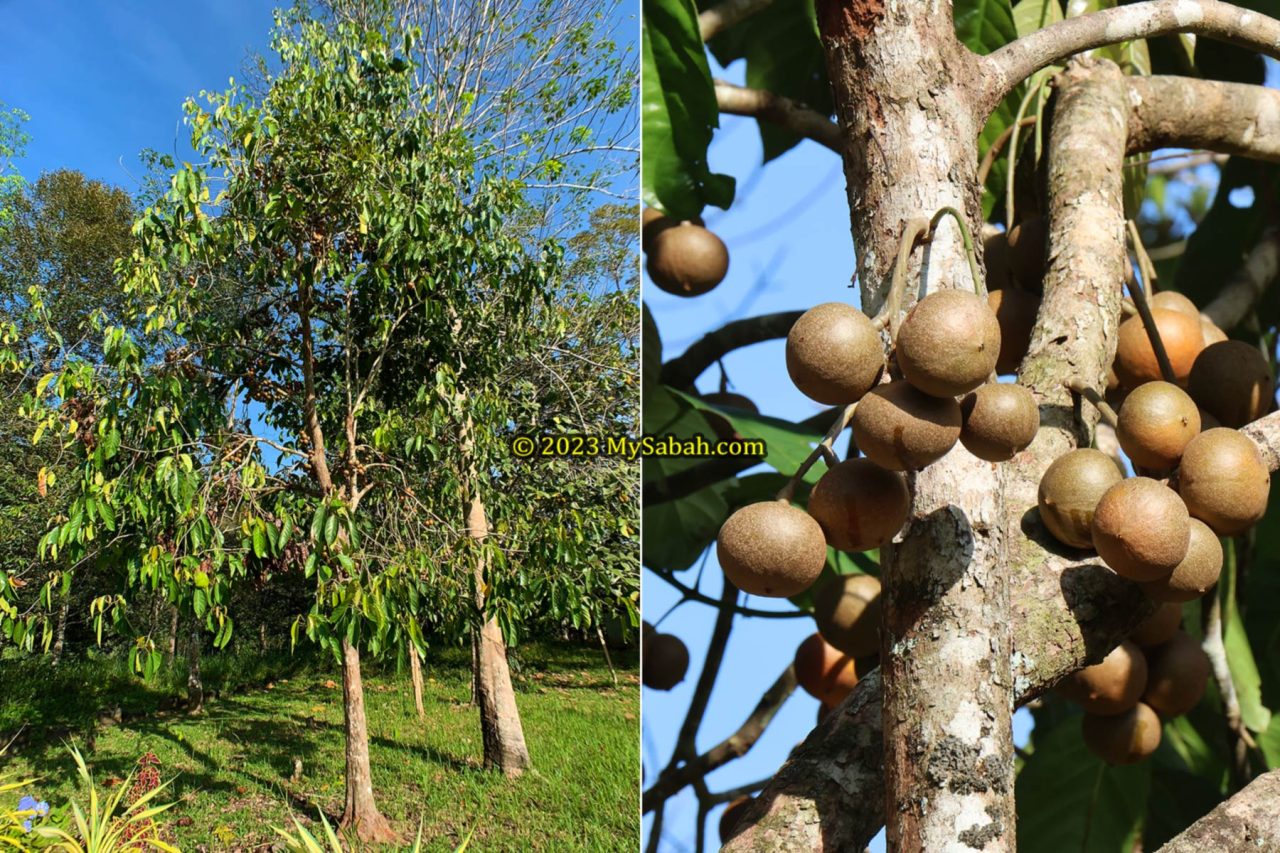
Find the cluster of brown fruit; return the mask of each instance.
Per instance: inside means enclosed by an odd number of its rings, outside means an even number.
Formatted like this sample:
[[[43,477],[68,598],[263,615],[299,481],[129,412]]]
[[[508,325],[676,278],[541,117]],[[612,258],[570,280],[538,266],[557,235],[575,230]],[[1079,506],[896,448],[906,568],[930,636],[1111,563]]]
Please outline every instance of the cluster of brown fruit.
[[[1208,657],[1195,639],[1180,629],[1181,605],[1167,602],[1099,663],[1071,674],[1057,685],[1057,692],[1084,708],[1082,732],[1087,748],[1110,764],[1132,764],[1154,753],[1161,740],[1162,720],[1179,716],[1192,710],[1204,694],[1211,667]]]
[[[690,661],[689,651],[683,641],[675,635],[659,632],[648,621],[643,621],[641,628],[642,684],[650,689],[669,691],[682,681],[687,673]]]
[[[1008,460],[1032,441],[1039,426],[1039,410],[1030,392],[1021,386],[991,381],[1002,341],[996,315],[980,297],[962,290],[943,290],[920,299],[905,318],[897,334],[893,355],[901,377],[881,384],[887,366],[883,342],[876,324],[857,308],[841,303],[823,303],[804,313],[789,331],[786,347],[787,370],[797,389],[816,401],[831,405],[857,404],[851,423],[854,440],[863,456],[834,464],[812,489],[806,513],[784,500],[758,503],[739,509],[725,522],[717,541],[717,554],[724,573],[742,590],[760,596],[789,597],[806,589],[820,576],[828,546],[844,551],[864,551],[880,547],[898,533],[908,516],[910,498],[903,472],[922,469],[946,454],[958,441],[979,458],[993,462]]]
[[[716,287],[726,276],[729,264],[729,253],[723,241],[704,226],[701,220],[677,221],[652,208],[645,208],[642,217],[642,247],[646,255],[646,268],[652,281],[662,290],[677,296],[692,297],[703,295]]]

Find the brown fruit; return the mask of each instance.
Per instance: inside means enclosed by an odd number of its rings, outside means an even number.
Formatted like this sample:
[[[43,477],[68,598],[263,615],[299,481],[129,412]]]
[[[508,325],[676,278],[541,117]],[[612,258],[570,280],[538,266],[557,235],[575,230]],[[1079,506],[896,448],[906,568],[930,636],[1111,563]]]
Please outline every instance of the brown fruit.
[[[965,396],[961,403],[963,423],[959,440],[974,456],[987,461],[999,462],[1009,460],[1033,441],[1039,428],[1039,409],[1030,391],[1023,386],[1007,383],[987,383]]]
[[[1160,291],[1149,297],[1149,306],[1153,309],[1157,308],[1179,312],[1185,314],[1198,322],[1201,320],[1201,314],[1195,303],[1183,294],[1176,291]]]
[[[689,652],[683,641],[673,635],[653,631],[644,645],[642,665],[642,680],[644,685],[652,689],[666,691],[672,689],[684,679],[689,665]]]
[[[997,232],[985,239],[983,252],[987,291],[995,291],[1012,287],[1012,271],[1010,265],[1011,261],[1006,232]]]
[[[1211,669],[1209,659],[1197,641],[1189,635],[1179,631],[1168,642],[1148,652],[1148,682],[1141,700],[1164,717],[1176,717],[1193,709],[1204,694]]]
[[[725,408],[738,409],[753,414],[759,414],[759,409],[751,399],[743,395],[732,392],[715,392],[702,395],[701,399],[710,404]]]
[[[1176,603],[1165,603],[1160,606],[1131,632],[1129,638],[1143,648],[1151,648],[1165,643],[1177,633],[1182,619],[1182,606]]]
[[[840,405],[856,402],[876,384],[884,367],[884,346],[879,333],[869,318],[859,310],[847,304],[831,302],[819,304],[805,312],[792,327],[787,338],[785,354],[787,369],[792,381],[801,392],[815,401],[831,405]]]
[[[1178,490],[1190,513],[1203,521],[1220,536],[1239,535],[1263,518],[1267,504],[1270,480],[1269,471],[1258,448],[1250,439],[1233,429],[1215,428],[1201,433],[1186,446],[1178,472]]]
[[[1013,275],[1025,290],[1039,292],[1043,291],[1043,277],[1046,267],[1046,251],[1047,227],[1043,217],[1035,216],[1024,220],[1009,231],[1008,238]]]
[[[677,225],[663,228],[652,233],[647,258],[647,269],[652,280],[661,289],[676,296],[690,297],[702,295],[716,287],[725,277],[729,264],[729,254],[726,246],[715,234],[702,226],[691,222],[683,222]]]
[[[743,507],[734,512],[723,525],[717,538],[717,557],[726,577],[741,590],[750,594],[771,597],[789,597],[806,589],[819,577],[826,560],[827,550],[822,528],[810,515],[784,501],[764,501]]]
[[[1204,347],[1204,340],[1199,321],[1181,312],[1167,309],[1153,308],[1152,315],[1178,384],[1185,385],[1193,363]],[[1121,383],[1131,389],[1147,382],[1163,379],[1151,344],[1140,316],[1134,315],[1120,324],[1114,368]]]
[[[1146,687],[1147,679],[1147,662],[1142,650],[1135,644],[1126,640],[1110,652],[1100,663],[1086,667],[1068,676],[1058,683],[1056,690],[1066,698],[1079,704],[1087,713],[1099,715],[1121,714],[1136,705]]]
[[[946,454],[959,438],[962,419],[959,405],[954,398],[930,396],[906,381],[898,380],[875,388],[860,401],[852,419],[852,427],[855,443],[865,456],[880,466],[894,471],[919,470]]]
[[[858,680],[855,663],[852,657],[841,652],[830,644],[816,632],[804,640],[797,649],[794,662],[798,683],[811,695],[827,705],[837,705],[853,690]]]
[[[861,573],[830,577],[816,586],[813,594],[815,622],[822,637],[835,648],[856,658],[874,654],[879,651],[879,633],[881,609],[881,582],[873,576]]]
[[[1200,353],[1191,369],[1188,384],[1188,391],[1197,404],[1214,415],[1224,427],[1239,428],[1261,417],[1270,410],[1274,392],[1273,381],[1267,361],[1257,348],[1241,341],[1222,341],[1208,346]]]
[[[1099,500],[1092,520],[1092,540],[1097,553],[1117,574],[1136,581],[1147,581],[1168,576],[1187,555],[1190,541],[1190,519],[1186,506],[1176,492],[1158,481],[1145,477],[1135,477],[1115,483]]]
[[[1206,348],[1216,343],[1228,340],[1227,334],[1211,320],[1207,316],[1201,315],[1200,319],[1204,341]]]
[[[1051,464],[1043,476],[1039,485],[1038,504],[1041,519],[1051,534],[1062,543],[1072,547],[1086,549],[1093,547],[1091,527],[1095,509],[1102,495],[1124,477],[1112,458],[1096,449],[1083,448],[1068,452]]]
[[[1084,715],[1082,722],[1083,739],[1090,751],[1111,765],[1133,764],[1149,756],[1158,748],[1162,734],[1162,724],[1154,710],[1145,704],[1139,703],[1123,714],[1111,716]]]
[[[849,459],[836,464],[823,475],[813,489],[809,498],[808,511],[824,533],[826,543],[837,549],[847,551],[863,551],[879,547],[892,539],[905,523],[909,508],[909,495],[903,475],[885,469],[866,459]]]
[[[1117,437],[1122,448],[1136,466],[1164,471],[1175,466],[1187,444],[1199,433],[1201,426],[1199,412],[1195,403],[1188,394],[1176,385],[1162,381],[1153,381],[1138,386],[1126,398],[1119,411]]]
[[[993,371],[1000,352],[1001,334],[996,316],[984,299],[968,291],[945,290],[932,293],[917,302],[905,318],[898,332],[896,344],[897,363],[905,378],[920,391],[938,397],[948,398],[967,393],[985,382]]]
[[[642,211],[641,236],[642,250],[647,253],[650,248],[653,238],[656,233],[678,223],[657,209],[645,206]]]
[[[737,833],[739,823],[754,798],[749,795],[742,795],[730,801],[720,817],[719,824],[719,834],[721,842],[725,843]]]
[[[989,291],[987,298],[988,305],[996,316],[1001,338],[1000,350],[995,367],[996,372],[1003,375],[1016,372],[1028,350],[1034,325],[1041,302],[1040,297],[1025,291],[1013,289]]]
[[[1208,526],[1198,519],[1192,518],[1190,522],[1191,536],[1187,555],[1170,576],[1141,584],[1149,597],[1157,601],[1182,603],[1202,597],[1217,583],[1223,563],[1223,551],[1219,539]]]

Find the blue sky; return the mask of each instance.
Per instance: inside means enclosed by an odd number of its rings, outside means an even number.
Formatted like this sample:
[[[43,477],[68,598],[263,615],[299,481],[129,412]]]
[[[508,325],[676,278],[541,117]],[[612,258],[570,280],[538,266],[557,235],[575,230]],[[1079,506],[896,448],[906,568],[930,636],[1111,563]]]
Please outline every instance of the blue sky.
[[[51,168],[76,168],[90,176],[134,191],[145,172],[137,156],[144,147],[183,157],[188,151],[186,129],[181,125],[183,101],[201,90],[226,89],[229,77],[240,77],[246,59],[253,51],[266,51],[273,4],[262,0],[184,0],[175,3],[152,0],[116,0],[93,3],[69,0],[49,0],[37,3],[0,0],[0,15],[5,27],[5,50],[0,53],[0,100],[29,114],[26,130],[31,137],[25,156],[17,161],[18,170],[30,181]]]

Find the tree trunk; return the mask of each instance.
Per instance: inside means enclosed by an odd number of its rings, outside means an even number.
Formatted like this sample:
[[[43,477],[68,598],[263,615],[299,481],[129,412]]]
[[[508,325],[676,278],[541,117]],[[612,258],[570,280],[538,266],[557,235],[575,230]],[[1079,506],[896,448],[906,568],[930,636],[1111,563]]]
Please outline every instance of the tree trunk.
[[[59,663],[64,650],[66,630],[69,608],[69,598],[64,595],[61,600],[58,614],[54,641],[51,652],[51,666],[57,667]]]
[[[259,623],[259,639],[260,651],[265,654],[268,650],[268,639],[265,621]]]
[[[368,842],[395,841],[397,837],[391,826],[378,809],[374,798],[372,786],[367,723],[361,674],[359,650],[344,640],[342,644],[344,709],[346,744],[346,795],[341,827],[354,832],[360,840]]]
[[[411,676],[415,706],[419,720],[425,720],[425,712],[423,698],[423,678],[419,653],[416,647],[410,644],[410,660]]]
[[[179,613],[177,607],[170,604],[170,622],[168,638],[166,650],[166,666],[172,666],[176,655],[179,621]]]
[[[471,650],[472,656],[471,679],[471,703],[472,707],[478,707],[480,702],[479,693],[480,669],[480,653],[479,629],[472,625],[471,632]]]
[[[187,683],[188,709],[191,714],[202,713],[204,701],[204,693],[201,672],[201,659],[203,636],[200,623],[197,618],[192,617],[187,656],[188,672]]]

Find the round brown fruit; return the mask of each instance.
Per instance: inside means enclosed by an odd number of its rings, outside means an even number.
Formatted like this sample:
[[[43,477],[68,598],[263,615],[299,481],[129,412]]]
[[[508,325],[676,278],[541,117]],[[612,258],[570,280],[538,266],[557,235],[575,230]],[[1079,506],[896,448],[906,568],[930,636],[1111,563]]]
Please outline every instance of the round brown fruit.
[[[1012,283],[1012,271],[1010,265],[1011,261],[1006,232],[996,232],[985,239],[983,252],[987,289],[992,292],[1010,287]]]
[[[879,651],[879,632],[881,608],[881,583],[876,577],[862,573],[831,577],[819,583],[813,591],[814,618],[821,635],[826,641],[839,650],[856,658],[874,654]]]
[[[875,388],[860,401],[852,419],[852,427],[855,443],[865,456],[882,467],[895,471],[918,470],[942,457],[954,446],[960,435],[962,419],[959,405],[954,398],[930,396],[906,381],[898,380]]]
[[[1195,707],[1204,693],[1211,670],[1209,659],[1197,641],[1189,635],[1179,631],[1168,642],[1148,652],[1148,682],[1142,700],[1162,716],[1175,717],[1188,712]]]
[[[1051,464],[1040,481],[1038,497],[1039,514],[1048,531],[1058,540],[1068,546],[1085,549],[1093,547],[1091,527],[1095,510],[1099,500],[1108,489],[1122,479],[1123,475],[1111,457],[1095,449],[1083,448],[1068,452]]]
[[[1178,490],[1190,513],[1203,521],[1220,536],[1232,536],[1245,532],[1262,518],[1265,512],[1269,493],[1269,471],[1257,446],[1238,431],[1226,428],[1215,428],[1202,433],[1190,442],[1184,452],[1178,472]]]
[[[1161,291],[1149,297],[1149,304],[1152,309],[1158,308],[1183,313],[1199,322],[1201,318],[1199,310],[1193,301],[1181,293],[1174,291]]]
[[[642,250],[647,253],[650,249],[654,235],[660,231],[678,223],[657,209],[645,206],[642,211],[641,236]]]
[[[1153,308],[1151,312],[1178,384],[1185,385],[1193,363],[1205,345],[1199,321],[1179,311]],[[1121,383],[1131,389],[1147,382],[1159,380],[1163,378],[1146,330],[1139,316],[1135,315],[1122,322],[1119,329],[1115,369]]]
[[[727,519],[717,536],[717,558],[726,577],[741,590],[750,594],[771,597],[788,597],[807,589],[817,578],[825,564],[827,552],[825,537],[819,524],[807,513],[783,501],[764,501],[740,508]]]
[[[642,680],[644,685],[652,689],[666,691],[671,690],[684,679],[689,665],[689,652],[683,641],[674,635],[653,631],[644,645],[642,668]]]
[[[692,222],[684,222],[663,228],[652,233],[647,259],[647,268],[651,279],[661,290],[678,296],[693,297],[708,293],[724,279],[729,265],[729,253],[723,241],[708,229]]]
[[[819,634],[815,633],[804,640],[797,649],[794,664],[798,682],[808,693],[821,702],[834,707],[846,698],[856,685],[858,680],[854,659],[832,646]]]
[[[739,823],[754,798],[749,795],[742,795],[730,801],[720,817],[719,824],[719,834],[722,844],[737,834]]]
[[[926,394],[946,398],[967,393],[986,381],[994,369],[1000,352],[1001,336],[999,324],[994,313],[984,299],[970,292],[958,290],[945,290],[929,294],[918,302],[907,315],[898,332],[896,344],[897,363],[907,381]]]
[[[1200,432],[1201,424],[1198,408],[1191,397],[1176,385],[1162,381],[1154,381],[1138,386],[1126,398],[1119,411],[1117,435],[1120,445],[1136,467],[1163,470],[1175,467],[1187,444]]]
[[[1046,249],[1047,227],[1042,216],[1033,216],[1014,226],[1008,233],[1008,238],[1013,275],[1025,290],[1040,292],[1043,288],[1043,278],[1046,267]]]
[[[1135,644],[1126,640],[1110,652],[1100,663],[1086,667],[1068,676],[1058,683],[1056,690],[1066,698],[1079,704],[1087,713],[1099,715],[1121,714],[1136,705],[1145,690],[1147,681],[1147,662],[1142,650]]]
[[[831,405],[842,405],[858,401],[876,384],[884,367],[884,346],[879,333],[870,319],[859,310],[847,304],[831,302],[819,304],[805,312],[792,327],[787,337],[785,354],[787,369],[792,381],[801,392],[815,401]]]
[[[821,528],[827,544],[844,551],[863,551],[879,547],[893,538],[905,523],[909,508],[909,495],[903,475],[885,469],[868,460],[859,458],[842,461],[828,470],[813,488],[808,502],[808,512]]]
[[[1030,391],[1023,386],[1007,383],[987,383],[965,396],[961,403],[963,423],[959,440],[974,456],[987,461],[997,462],[1009,460],[1033,441],[1039,428],[1039,409]]]
[[[1107,565],[1122,576],[1140,582],[1166,577],[1187,557],[1190,539],[1190,518],[1186,506],[1176,492],[1156,480],[1145,477],[1135,477],[1115,483],[1097,503],[1092,524],[1092,539],[1095,549]]]
[[[996,316],[1001,336],[1000,352],[994,368],[1001,375],[1015,373],[1029,349],[1031,335],[1041,302],[1040,297],[1025,291],[1013,289],[989,291],[987,298],[988,305]]]
[[[1083,740],[1090,751],[1111,765],[1133,764],[1149,756],[1158,748],[1162,734],[1162,724],[1154,710],[1145,704],[1139,703],[1125,713],[1111,716],[1084,715],[1082,723]]]
[[[1188,391],[1197,404],[1215,416],[1221,425],[1232,428],[1239,428],[1261,417],[1270,410],[1273,397],[1273,381],[1267,361],[1257,348],[1241,341],[1222,341],[1208,346],[1200,353],[1191,369],[1188,384]]]
[[[1143,583],[1143,588],[1149,597],[1156,601],[1182,603],[1202,597],[1217,583],[1223,563],[1223,551],[1219,539],[1208,526],[1198,519],[1192,518],[1190,522],[1191,537],[1187,555],[1168,577]]]
[[[1182,606],[1176,603],[1164,603],[1134,629],[1130,633],[1129,638],[1138,645],[1147,648],[1152,648],[1169,641],[1177,632],[1180,626],[1182,615]]]

